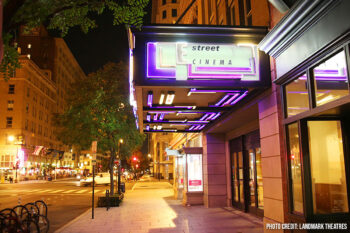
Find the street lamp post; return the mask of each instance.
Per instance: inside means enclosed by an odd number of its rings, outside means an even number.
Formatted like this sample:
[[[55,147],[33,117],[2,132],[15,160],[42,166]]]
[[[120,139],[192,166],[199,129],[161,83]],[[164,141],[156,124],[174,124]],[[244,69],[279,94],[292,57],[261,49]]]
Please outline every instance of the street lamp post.
[[[118,143],[118,156],[119,160],[118,167],[118,192],[119,196],[121,193],[120,182],[121,176],[120,178],[121,168],[121,162],[120,157],[121,159],[120,152],[120,148],[122,143],[123,145],[123,139],[120,139]]]

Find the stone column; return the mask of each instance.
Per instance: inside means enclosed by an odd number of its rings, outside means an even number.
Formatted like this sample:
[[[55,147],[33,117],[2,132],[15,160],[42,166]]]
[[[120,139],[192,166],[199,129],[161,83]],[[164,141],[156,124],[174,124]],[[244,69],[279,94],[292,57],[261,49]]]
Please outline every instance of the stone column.
[[[206,134],[203,138],[203,165],[204,187],[204,205],[207,207],[223,207],[227,206],[227,198],[226,167],[225,160],[226,162],[225,149],[225,134]]]
[[[259,105],[259,121],[260,133],[261,153],[262,159],[261,163],[262,167],[264,197],[264,226],[269,223],[284,223],[285,219],[286,197],[285,199],[286,194],[283,188],[285,180],[285,176],[282,171],[283,166],[283,149],[281,146],[281,142],[283,146],[282,130],[282,126],[280,122],[281,116],[281,111],[279,101],[280,97],[278,91],[279,87],[273,84],[269,94],[260,100]],[[273,79],[275,73],[274,64],[272,61],[271,68]],[[274,233],[283,231],[272,230]],[[264,232],[270,231],[264,227]]]

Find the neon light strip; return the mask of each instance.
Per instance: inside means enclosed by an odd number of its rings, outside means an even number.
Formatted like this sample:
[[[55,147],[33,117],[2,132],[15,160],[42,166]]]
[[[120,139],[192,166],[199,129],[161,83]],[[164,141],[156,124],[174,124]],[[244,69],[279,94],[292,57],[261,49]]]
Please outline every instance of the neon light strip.
[[[230,96],[227,94],[220,100],[218,100],[220,101],[216,103],[215,106],[219,106]]]
[[[215,120],[217,118],[222,114],[220,112],[216,114],[211,120]]]
[[[212,71],[221,72],[250,72],[253,70],[249,67],[196,67],[195,70],[201,72],[205,71],[214,72]]]
[[[161,68],[157,69],[156,64],[156,60],[157,56],[156,51],[156,47],[157,43],[152,42],[148,42],[150,43],[147,43],[147,77],[150,78],[176,78],[176,69],[172,68]]]
[[[225,102],[222,106],[226,105],[233,101],[238,95],[239,97],[239,94],[234,94],[230,99]]]
[[[152,107],[153,98],[153,94],[151,91],[149,92],[148,93],[147,105],[150,107]]]
[[[153,121],[157,121],[158,115],[158,113],[155,114],[153,119],[155,120]]]
[[[147,114],[146,118],[149,123],[151,120],[151,115]]]
[[[230,105],[234,105],[235,104],[243,98],[248,94],[248,91],[245,91],[242,95],[233,101]]]
[[[213,113],[210,115],[211,116],[207,118],[207,120],[211,120],[216,114],[217,113]]]
[[[206,125],[201,125],[198,130],[202,130],[205,126]]]
[[[198,120],[202,120],[200,121],[204,120],[206,120],[204,119],[210,115],[208,113],[204,115]]]
[[[163,120],[165,116],[165,113],[161,113],[160,118],[158,119]]]

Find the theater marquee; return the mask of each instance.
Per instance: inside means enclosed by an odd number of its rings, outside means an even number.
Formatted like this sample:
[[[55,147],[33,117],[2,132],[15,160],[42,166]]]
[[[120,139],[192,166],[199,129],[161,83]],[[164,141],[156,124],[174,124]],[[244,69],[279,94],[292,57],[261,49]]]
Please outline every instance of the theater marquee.
[[[257,46],[252,44],[220,44],[176,42],[149,42],[147,45],[147,72],[146,77],[150,79],[164,79],[187,80],[230,80],[253,81],[259,81],[259,70]]]

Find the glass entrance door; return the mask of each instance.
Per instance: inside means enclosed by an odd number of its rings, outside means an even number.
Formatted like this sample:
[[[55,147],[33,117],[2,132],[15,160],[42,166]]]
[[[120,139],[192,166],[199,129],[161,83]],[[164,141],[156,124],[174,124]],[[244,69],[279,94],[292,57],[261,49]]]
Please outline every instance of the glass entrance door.
[[[244,170],[243,163],[242,141],[242,137],[241,137],[231,141],[231,170],[232,180],[231,178],[232,183],[231,188],[232,186],[232,205],[237,208],[244,210],[245,209],[244,200],[244,183],[243,168]]]
[[[260,145],[259,130],[235,139],[230,142],[231,162],[232,188],[232,205],[237,208],[244,210],[246,212],[250,212],[262,216],[263,214],[263,186],[261,168],[261,156]]]

